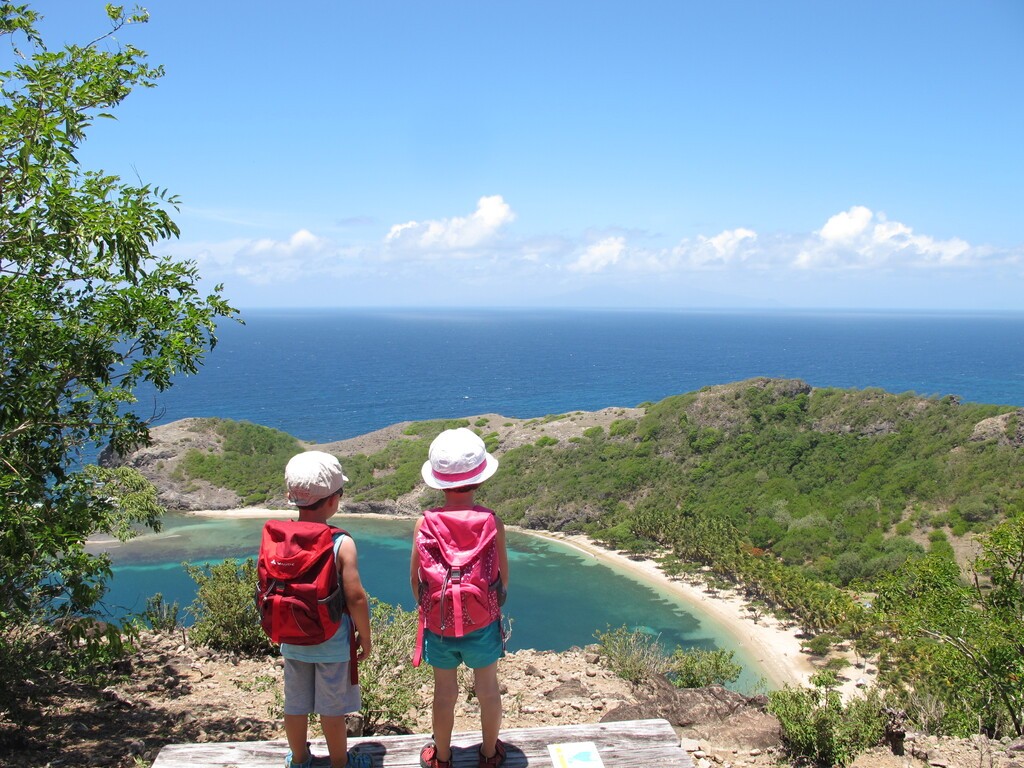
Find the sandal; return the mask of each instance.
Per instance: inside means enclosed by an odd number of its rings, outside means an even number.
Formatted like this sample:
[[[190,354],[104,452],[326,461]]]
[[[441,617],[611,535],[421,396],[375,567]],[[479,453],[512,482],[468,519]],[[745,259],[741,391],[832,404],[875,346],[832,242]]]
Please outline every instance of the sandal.
[[[452,756],[447,760],[442,760],[437,757],[437,749],[435,743],[431,743],[423,747],[420,754],[420,764],[421,768],[452,768]]]
[[[495,743],[495,754],[490,757],[485,757],[482,752],[482,745],[478,753],[478,768],[500,768],[504,763],[506,759],[506,748],[499,738]]]
[[[372,757],[368,754],[367,754],[350,751],[347,754],[348,759],[347,764],[347,768],[372,768]]]
[[[285,768],[330,768],[331,764],[331,759],[327,756],[314,756],[310,750],[310,744],[308,741],[306,745],[307,753],[307,758],[304,762],[298,763],[292,760],[293,755],[291,751],[288,752],[285,759]]]

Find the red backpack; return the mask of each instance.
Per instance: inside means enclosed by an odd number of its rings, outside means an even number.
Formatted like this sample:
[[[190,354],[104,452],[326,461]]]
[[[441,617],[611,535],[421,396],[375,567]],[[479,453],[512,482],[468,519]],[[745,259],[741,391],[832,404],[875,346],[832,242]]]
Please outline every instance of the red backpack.
[[[263,629],[273,642],[301,645],[316,645],[329,639],[338,631],[345,611],[344,596],[335,557],[335,537],[347,531],[322,523],[271,519],[264,524],[257,566],[258,582],[256,600]]]
[[[499,571],[496,542],[497,530],[494,511],[477,505],[473,510],[451,512],[440,509],[426,510],[414,544],[419,554],[419,633],[412,663],[417,667],[421,660],[424,628],[443,636],[459,637],[500,620],[504,593]]]

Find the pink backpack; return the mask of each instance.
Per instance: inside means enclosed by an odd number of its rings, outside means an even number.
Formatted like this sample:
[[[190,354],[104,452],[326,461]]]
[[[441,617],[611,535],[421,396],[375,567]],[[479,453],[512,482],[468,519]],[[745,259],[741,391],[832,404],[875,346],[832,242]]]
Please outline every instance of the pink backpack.
[[[425,512],[414,544],[419,554],[419,631],[412,664],[418,666],[421,660],[424,629],[443,636],[459,637],[500,620],[504,593],[499,571],[496,542],[497,529],[493,510],[476,505],[473,510],[455,512],[433,509]]]

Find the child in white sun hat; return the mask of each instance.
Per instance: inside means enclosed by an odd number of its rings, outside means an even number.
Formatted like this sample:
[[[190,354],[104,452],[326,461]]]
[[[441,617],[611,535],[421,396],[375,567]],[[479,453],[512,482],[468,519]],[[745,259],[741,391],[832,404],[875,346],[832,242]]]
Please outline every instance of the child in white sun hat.
[[[452,768],[451,738],[458,695],[458,667],[464,663],[473,670],[475,691],[480,710],[482,739],[478,752],[479,768],[499,768],[506,759],[506,746],[498,739],[502,717],[502,705],[496,665],[505,652],[500,610],[508,584],[508,562],[504,526],[493,510],[474,504],[475,490],[498,469],[498,460],[486,450],[483,440],[468,428],[445,430],[433,441],[421,472],[427,486],[444,491],[444,506],[425,511],[415,525],[411,567],[411,587],[419,606],[419,632],[413,663],[418,665],[422,657],[432,666],[434,675],[433,740],[420,751],[421,768]]]

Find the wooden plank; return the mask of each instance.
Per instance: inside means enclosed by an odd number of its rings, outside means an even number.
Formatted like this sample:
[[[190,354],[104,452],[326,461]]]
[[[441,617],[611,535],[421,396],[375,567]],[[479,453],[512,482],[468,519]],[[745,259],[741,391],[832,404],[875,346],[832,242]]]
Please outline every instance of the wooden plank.
[[[565,726],[510,729],[502,730],[502,739],[509,747],[505,768],[553,768],[547,746],[554,743],[592,742],[596,745],[605,768],[644,766],[651,768],[693,768],[691,756],[681,748],[679,739],[666,720],[642,720]],[[281,768],[287,748],[285,740],[168,745],[161,750],[152,768]],[[349,746],[372,756],[373,768],[419,768],[419,751],[430,738],[422,735],[365,737],[349,739]],[[479,731],[458,733],[453,736],[453,768],[476,768]],[[312,740],[314,754],[328,754],[324,739]]]

